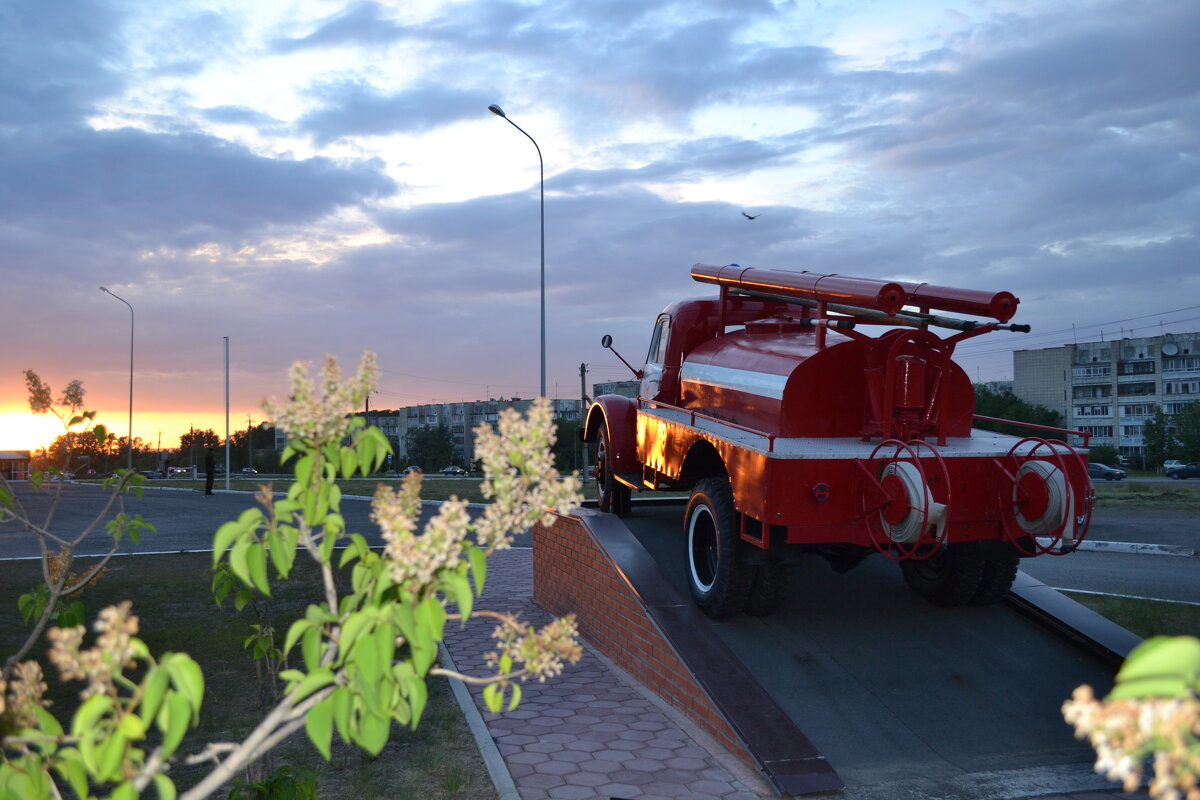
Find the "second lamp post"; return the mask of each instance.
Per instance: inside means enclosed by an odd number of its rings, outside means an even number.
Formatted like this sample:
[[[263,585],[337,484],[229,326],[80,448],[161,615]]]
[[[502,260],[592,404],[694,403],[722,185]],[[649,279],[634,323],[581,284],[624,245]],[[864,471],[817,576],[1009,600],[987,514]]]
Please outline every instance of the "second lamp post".
[[[540,225],[541,248],[540,275],[540,397],[546,397],[546,343],[545,320],[545,257],[544,194],[544,164],[540,148],[534,138],[506,116],[502,108],[497,105],[493,104],[488,106],[488,110],[507,121],[528,138],[533,143],[539,158]]]

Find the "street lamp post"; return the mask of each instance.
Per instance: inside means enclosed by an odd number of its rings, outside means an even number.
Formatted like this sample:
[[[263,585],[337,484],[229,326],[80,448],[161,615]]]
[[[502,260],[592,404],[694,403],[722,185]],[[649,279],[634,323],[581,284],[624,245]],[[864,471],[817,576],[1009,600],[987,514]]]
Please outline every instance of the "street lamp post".
[[[133,357],[134,331],[134,311],[129,303],[102,285],[99,290],[106,293],[122,302],[129,308],[131,315],[130,344],[130,371],[129,394],[129,428],[127,446],[128,444],[128,468],[131,473],[133,469],[133,444],[132,427],[134,362]]]
[[[540,148],[531,135],[506,116],[505,112],[497,105],[493,104],[488,106],[488,110],[505,120],[524,135],[533,143],[539,158],[540,224],[541,247],[540,270],[540,396],[546,397],[546,343],[545,320],[545,249],[544,198],[544,164]]]

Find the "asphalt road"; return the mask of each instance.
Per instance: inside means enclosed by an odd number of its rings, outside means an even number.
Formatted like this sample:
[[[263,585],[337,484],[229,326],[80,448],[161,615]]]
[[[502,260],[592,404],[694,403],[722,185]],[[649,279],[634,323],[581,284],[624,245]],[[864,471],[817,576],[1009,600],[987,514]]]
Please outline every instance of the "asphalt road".
[[[234,519],[257,502],[250,493],[218,491],[209,497],[197,490],[150,487],[145,490],[142,497],[123,496],[125,513],[139,514],[156,528],[156,532],[145,535],[139,543],[125,540],[119,550],[123,553],[210,551],[214,533],[221,524]],[[112,494],[93,484],[64,484],[48,528],[57,535],[70,539],[88,532],[76,549],[77,555],[98,555],[106,553],[112,542],[103,525],[121,511],[118,507],[104,507]],[[28,558],[40,555],[36,539],[16,521],[0,522],[0,558]],[[379,528],[370,519],[370,503],[364,500],[345,498],[341,507],[349,531],[360,533],[373,545],[382,543]],[[9,485],[35,522],[42,525],[52,505],[51,497],[57,486],[50,488],[50,494],[34,491],[28,483],[18,482]],[[436,512],[436,505],[425,505],[421,525]],[[528,546],[528,534],[516,538],[516,546]]]
[[[1023,560],[1022,569],[1049,586],[1200,603],[1200,557],[1081,552],[1062,557],[1045,556]],[[198,491],[150,487],[141,498],[124,497],[125,511],[138,514],[156,527],[156,532],[145,536],[138,545],[126,540],[120,552],[185,552],[211,549],[212,536],[222,523],[233,519],[256,502],[250,494],[220,491],[209,497]],[[1088,540],[1180,545],[1200,551],[1200,516],[1196,512],[1098,509]],[[95,485],[64,484],[50,529],[61,535],[78,536],[99,518],[110,519],[119,509],[111,508],[102,514],[109,495]],[[39,553],[35,538],[12,520],[0,524],[0,558],[36,558]],[[378,528],[369,518],[369,502],[347,498],[342,504],[349,530],[363,534],[372,544],[382,543]],[[17,497],[39,521],[44,519],[51,502],[45,492],[35,492],[27,483],[11,483]],[[102,525],[96,525],[75,551],[81,555],[97,555],[106,551],[110,540]],[[529,546],[529,534],[522,534],[515,539],[514,546]],[[426,505],[422,522],[436,512],[436,505]],[[680,518],[683,505],[665,515]]]

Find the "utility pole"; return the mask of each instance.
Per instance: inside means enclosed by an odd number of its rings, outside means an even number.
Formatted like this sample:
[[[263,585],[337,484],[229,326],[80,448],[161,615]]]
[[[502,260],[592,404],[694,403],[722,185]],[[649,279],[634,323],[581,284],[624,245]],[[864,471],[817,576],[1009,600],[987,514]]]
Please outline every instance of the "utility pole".
[[[230,488],[231,459],[229,417],[230,413],[229,374],[229,336],[224,336],[225,372],[225,444],[225,488],[228,492]]]
[[[586,363],[581,363],[580,368],[581,390],[581,408],[580,421],[581,429],[586,423],[586,417],[590,404],[590,399],[587,393],[586,381],[587,369]],[[588,464],[588,446],[586,441],[582,442],[581,460],[584,471],[584,479],[586,480],[586,471]]]
[[[247,436],[248,458],[248,467],[253,467],[252,429],[251,415],[248,412],[247,417]]]

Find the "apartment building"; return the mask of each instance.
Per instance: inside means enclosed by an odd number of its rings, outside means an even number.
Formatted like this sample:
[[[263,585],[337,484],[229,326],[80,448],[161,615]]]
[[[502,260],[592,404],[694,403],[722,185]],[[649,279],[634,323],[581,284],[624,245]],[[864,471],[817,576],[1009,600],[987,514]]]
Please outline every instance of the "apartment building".
[[[471,432],[481,423],[496,425],[503,409],[512,408],[521,413],[527,412],[534,400],[517,398],[480,400],[451,403],[432,403],[403,407],[397,410],[370,411],[369,423],[378,427],[391,442],[397,455],[395,465],[402,468],[405,464],[405,441],[409,430],[445,425],[450,430],[457,462],[465,466],[474,460],[474,438]],[[551,400],[555,419],[578,423],[581,418],[581,401],[577,399],[560,399]]]
[[[1143,454],[1142,426],[1160,406],[1166,415],[1172,415],[1200,400],[1200,332],[1071,344],[1053,348],[1014,351],[1013,359],[1013,393],[1025,402],[1044,406],[1061,413],[1068,427],[1092,433],[1091,444],[1114,446],[1123,457]]]

